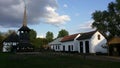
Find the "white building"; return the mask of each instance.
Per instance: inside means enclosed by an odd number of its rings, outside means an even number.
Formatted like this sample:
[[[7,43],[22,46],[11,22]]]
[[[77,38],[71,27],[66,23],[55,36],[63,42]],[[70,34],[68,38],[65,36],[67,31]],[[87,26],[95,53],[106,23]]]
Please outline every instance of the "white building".
[[[61,42],[60,42],[62,38],[58,38],[56,39],[50,43],[49,44],[50,48],[55,51],[61,51]]]
[[[63,37],[63,39],[61,39],[62,45],[61,46],[61,50],[64,51],[73,52],[77,52],[78,50],[77,44],[78,46],[77,41],[78,43],[77,38],[81,35],[79,33],[77,34],[75,34]]]
[[[103,35],[98,31],[91,31],[93,32],[82,33],[80,37],[78,38],[77,38],[79,46],[78,44],[78,52],[81,53],[107,53],[107,48],[102,47],[105,46],[106,46],[107,41]]]
[[[107,41],[103,35],[98,31],[90,31],[92,32],[80,33],[71,35],[67,36],[66,36],[61,39],[57,38],[60,40],[58,40],[57,39],[52,42],[53,45],[54,43],[54,48],[52,45],[52,48],[56,51],[61,51],[72,52],[87,53],[107,53],[107,48],[104,48],[104,46],[106,46]],[[54,41],[58,41],[57,42],[56,42]],[[59,44],[58,42],[59,41]]]

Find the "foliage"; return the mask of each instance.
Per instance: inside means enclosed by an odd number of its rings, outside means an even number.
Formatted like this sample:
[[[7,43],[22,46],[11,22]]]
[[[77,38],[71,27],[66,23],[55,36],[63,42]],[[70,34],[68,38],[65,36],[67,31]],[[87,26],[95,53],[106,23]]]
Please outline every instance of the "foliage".
[[[12,33],[16,31],[13,30],[9,30],[6,32],[0,32],[0,52],[2,48],[2,43],[4,39],[10,35]]]
[[[61,37],[63,37],[69,35],[69,32],[67,30],[63,29],[60,31],[59,30],[58,38]]]
[[[47,44],[47,40],[44,38],[37,38],[32,41],[34,46],[37,48],[43,48],[43,46]]]
[[[2,42],[4,39],[4,37],[0,31],[0,52],[2,48]]]
[[[3,33],[4,35],[2,36],[7,37],[14,32],[18,33],[14,30],[8,30],[7,32]]]
[[[46,38],[48,42],[51,42],[53,39],[53,33],[49,31],[46,33]]]
[[[111,37],[116,36],[120,36],[120,0],[116,0],[116,2],[112,2],[108,4],[108,9],[103,11],[95,11],[92,15],[92,19],[93,17],[94,21],[92,25],[93,28],[95,28],[100,31],[104,34],[106,35],[106,33],[109,33],[109,35],[107,36]]]
[[[31,29],[30,34],[30,40],[32,40],[36,39],[37,34],[35,30]]]

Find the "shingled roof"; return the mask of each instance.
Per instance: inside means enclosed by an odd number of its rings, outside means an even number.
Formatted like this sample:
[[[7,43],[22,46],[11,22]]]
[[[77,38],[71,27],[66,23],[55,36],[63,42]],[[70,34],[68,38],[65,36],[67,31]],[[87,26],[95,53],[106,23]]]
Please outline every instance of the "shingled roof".
[[[30,30],[27,26],[23,26],[17,31],[30,31]]]
[[[80,33],[71,35],[67,36],[64,36],[62,40],[60,41],[62,42],[71,41],[75,40],[73,39]]]
[[[83,33],[79,34],[82,35],[76,39],[79,40],[90,39],[96,31],[92,31],[90,32]]]

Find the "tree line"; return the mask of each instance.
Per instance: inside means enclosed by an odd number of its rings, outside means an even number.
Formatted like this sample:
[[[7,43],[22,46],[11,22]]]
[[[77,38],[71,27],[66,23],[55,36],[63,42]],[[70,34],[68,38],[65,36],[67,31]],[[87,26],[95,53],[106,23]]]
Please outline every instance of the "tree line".
[[[31,29],[30,34],[30,41],[35,47],[36,48],[46,48],[47,46],[46,45],[52,41],[54,40],[54,36],[53,32],[48,31],[46,34],[46,37],[44,38],[37,38],[37,32],[35,30]],[[13,30],[9,30],[6,32],[0,32],[0,45],[1,47],[2,43],[4,40],[6,38],[11,34],[16,31]],[[57,38],[62,37],[69,35],[69,32],[67,30],[63,29],[59,31]],[[17,33],[18,32],[16,32],[16,33]]]
[[[54,37],[54,36],[53,32],[48,31],[46,34],[45,38],[38,38],[36,37],[37,35],[36,31],[32,30],[30,33],[30,39],[33,45],[35,45],[36,48],[47,48],[48,43],[52,42],[55,38]],[[69,32],[67,30],[63,29],[59,31],[58,34],[57,38],[63,37],[69,35]]]

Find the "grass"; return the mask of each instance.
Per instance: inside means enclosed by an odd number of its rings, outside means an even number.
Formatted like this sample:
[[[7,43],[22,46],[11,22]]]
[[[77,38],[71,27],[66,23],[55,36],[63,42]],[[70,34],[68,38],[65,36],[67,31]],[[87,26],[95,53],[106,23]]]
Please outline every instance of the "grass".
[[[49,56],[43,55],[23,55],[11,54],[5,53],[7,54],[0,53],[0,68],[120,68],[120,62],[112,62],[108,61],[92,60],[85,60],[82,58],[78,56],[67,56],[69,55],[64,56],[48,55]]]

